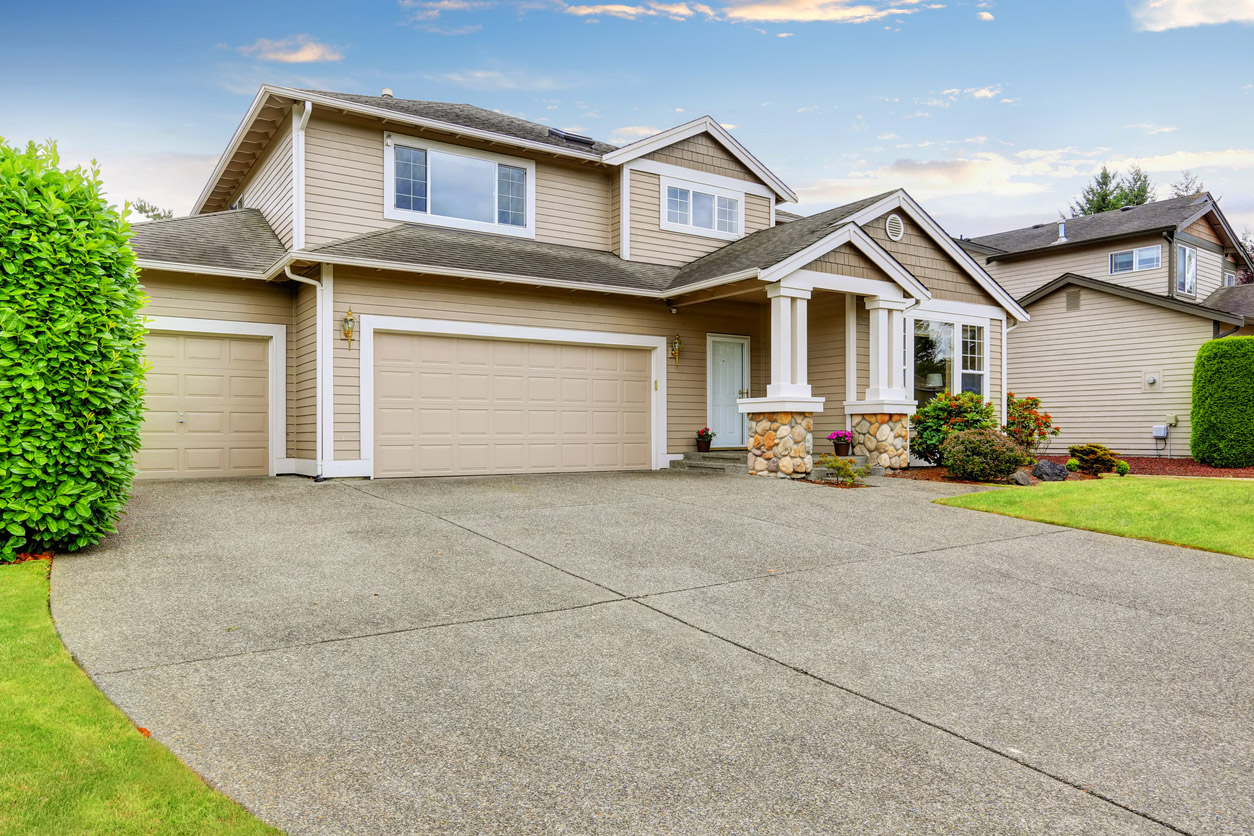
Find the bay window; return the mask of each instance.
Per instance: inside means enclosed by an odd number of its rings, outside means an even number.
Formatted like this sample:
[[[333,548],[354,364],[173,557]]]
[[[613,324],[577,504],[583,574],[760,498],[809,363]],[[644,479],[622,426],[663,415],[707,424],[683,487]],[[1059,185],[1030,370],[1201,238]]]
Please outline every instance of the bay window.
[[[534,165],[532,161],[393,134],[385,134],[385,217],[462,229],[530,237],[534,236]]]
[[[662,176],[661,228],[686,233],[733,240],[741,237],[743,225],[744,194],[716,187]]]

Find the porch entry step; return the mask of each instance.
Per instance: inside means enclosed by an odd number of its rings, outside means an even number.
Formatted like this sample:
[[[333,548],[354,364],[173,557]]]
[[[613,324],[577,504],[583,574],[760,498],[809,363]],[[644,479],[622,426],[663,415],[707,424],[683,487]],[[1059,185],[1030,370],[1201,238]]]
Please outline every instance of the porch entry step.
[[[682,460],[670,462],[670,468],[678,470],[690,470],[748,476],[747,450],[717,450],[705,453],[695,452],[685,452]]]

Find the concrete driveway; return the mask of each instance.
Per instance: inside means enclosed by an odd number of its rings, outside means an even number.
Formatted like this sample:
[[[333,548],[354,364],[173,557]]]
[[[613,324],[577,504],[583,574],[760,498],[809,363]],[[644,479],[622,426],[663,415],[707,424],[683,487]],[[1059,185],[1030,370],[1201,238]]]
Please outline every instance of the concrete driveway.
[[[1250,833],[1254,828],[1254,561],[1065,529],[930,504],[954,487],[888,479],[862,491],[686,472],[314,483],[301,479],[140,484],[121,532],[90,552],[55,560],[52,610],[67,645],[110,698],[211,782],[289,833],[316,834]]]

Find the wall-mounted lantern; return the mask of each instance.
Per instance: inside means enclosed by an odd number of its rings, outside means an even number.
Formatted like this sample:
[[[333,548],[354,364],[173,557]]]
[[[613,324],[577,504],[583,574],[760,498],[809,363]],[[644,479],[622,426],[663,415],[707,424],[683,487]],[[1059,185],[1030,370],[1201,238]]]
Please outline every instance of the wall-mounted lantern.
[[[355,333],[356,321],[355,317],[350,307],[342,321],[342,332],[344,337],[348,343],[348,348],[351,349],[351,344]]]
[[[682,343],[679,335],[676,335],[671,345],[670,355],[675,359],[676,365],[678,365],[680,353],[682,348]]]

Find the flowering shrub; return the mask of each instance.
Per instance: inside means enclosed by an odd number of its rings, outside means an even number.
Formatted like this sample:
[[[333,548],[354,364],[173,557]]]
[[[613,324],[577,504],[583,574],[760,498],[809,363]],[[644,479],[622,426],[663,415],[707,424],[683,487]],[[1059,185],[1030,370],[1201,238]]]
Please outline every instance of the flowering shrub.
[[[852,443],[852,433],[848,431],[834,431],[827,436],[827,439],[835,443]]]
[[[1040,410],[1041,400],[1032,396],[1018,398],[1011,392],[1007,392],[1006,411],[1007,420],[1003,430],[1008,437],[1028,454],[1034,455],[1044,450],[1048,445],[1049,438],[1060,435],[1061,430],[1053,425],[1051,415]]]
[[[995,429],[996,423],[993,405],[976,393],[952,393],[946,390],[938,394],[911,417],[911,454],[932,464],[942,464],[943,456],[941,446],[947,436],[954,432],[976,429]]]
[[[704,441],[712,440],[717,434],[713,432],[707,427],[697,431],[696,436],[697,440]]]

